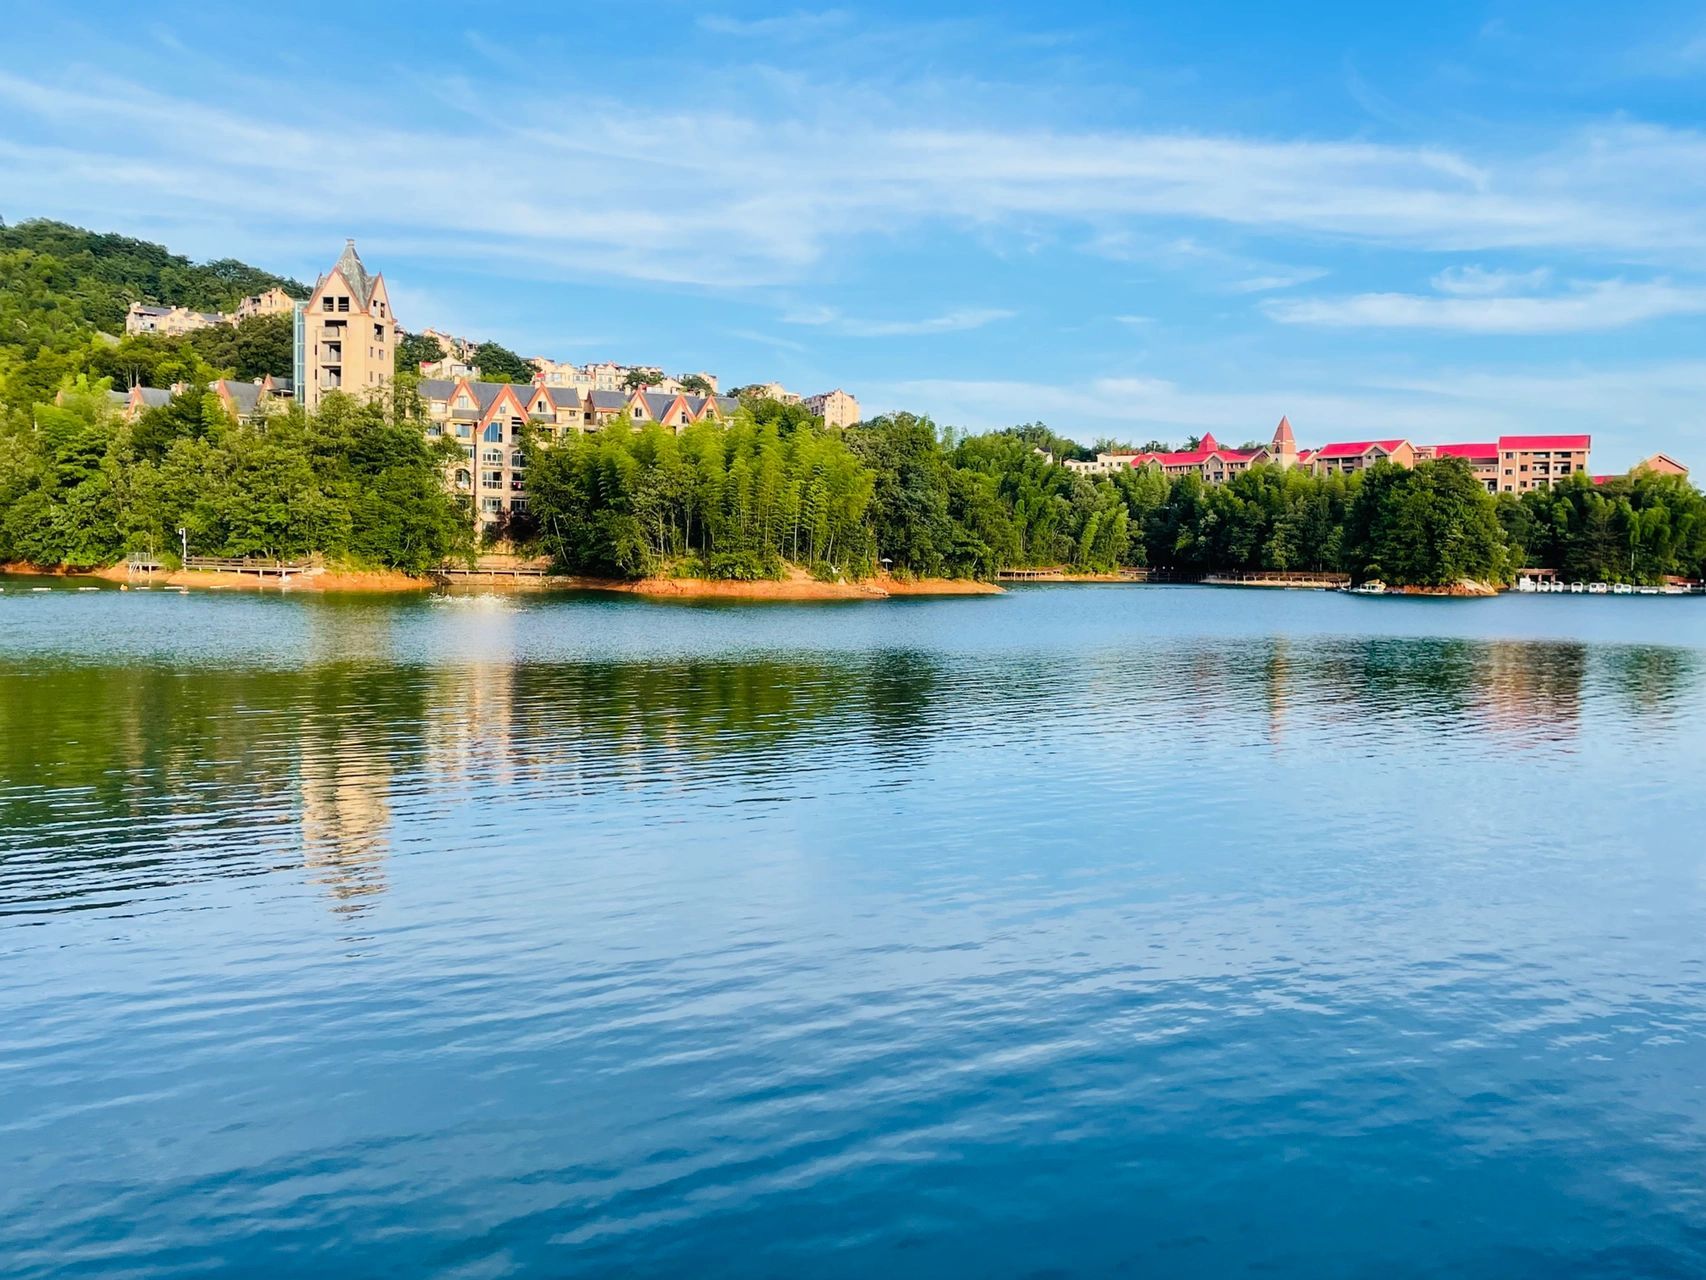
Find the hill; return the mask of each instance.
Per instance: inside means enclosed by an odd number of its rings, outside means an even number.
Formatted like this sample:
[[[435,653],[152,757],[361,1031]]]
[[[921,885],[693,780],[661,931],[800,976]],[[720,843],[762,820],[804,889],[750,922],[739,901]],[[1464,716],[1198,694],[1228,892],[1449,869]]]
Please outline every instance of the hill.
[[[242,378],[289,375],[291,362],[289,317],[261,317],[176,338],[147,335],[120,339],[128,306],[135,301],[205,310],[231,310],[242,297],[276,287],[301,298],[309,292],[303,284],[230,258],[197,264],[161,245],[124,236],[93,232],[52,220],[32,219],[10,226],[0,223],[0,404],[19,406],[50,396],[64,377],[83,373],[161,387],[177,380],[203,381],[222,374]]]

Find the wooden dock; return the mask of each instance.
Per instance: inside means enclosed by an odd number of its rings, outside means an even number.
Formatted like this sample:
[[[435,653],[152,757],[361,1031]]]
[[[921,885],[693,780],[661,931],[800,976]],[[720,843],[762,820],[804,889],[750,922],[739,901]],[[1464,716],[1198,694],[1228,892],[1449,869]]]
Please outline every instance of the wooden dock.
[[[1349,574],[1327,572],[1254,571],[1241,572],[1225,572],[1209,575],[1201,579],[1204,584],[1222,586],[1268,587],[1329,590],[1349,586],[1351,581]]]
[[[533,561],[519,561],[504,557],[478,557],[473,565],[444,563],[439,567],[434,576],[447,585],[484,585],[528,583],[542,584],[554,575],[548,563]]]
[[[246,558],[190,557],[183,562],[185,571],[232,573],[256,576],[260,578],[277,577],[281,582],[309,571],[315,567],[311,560],[288,562],[284,561]]]

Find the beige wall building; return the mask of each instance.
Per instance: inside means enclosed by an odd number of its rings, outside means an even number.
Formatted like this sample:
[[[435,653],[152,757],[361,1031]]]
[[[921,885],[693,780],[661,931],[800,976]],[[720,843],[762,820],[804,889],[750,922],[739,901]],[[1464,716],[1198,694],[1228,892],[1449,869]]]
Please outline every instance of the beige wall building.
[[[126,314],[125,332],[132,335],[150,333],[172,336],[178,336],[229,322],[230,317],[221,312],[203,313],[180,307],[163,307],[137,302],[130,305]]]
[[[728,419],[739,406],[733,398],[693,396],[678,393],[609,391],[549,385],[542,378],[531,384],[493,383],[467,379],[423,379],[418,389],[426,407],[428,439],[453,439],[463,456],[451,464],[446,477],[453,491],[469,501],[476,528],[483,531],[513,513],[527,511],[526,467],[521,447],[523,429],[531,429],[546,443],[599,428],[624,415],[638,425],[657,421],[677,433],[696,421]]]
[[[822,418],[827,426],[846,427],[854,425],[861,421],[861,410],[856,398],[843,390],[837,389],[822,394],[806,397],[802,402],[809,411]]]
[[[131,335],[153,333],[168,336],[177,336],[219,325],[233,325],[243,320],[258,316],[290,314],[296,301],[281,289],[275,287],[263,293],[242,298],[233,313],[196,311],[182,307],[167,307],[137,302],[131,303],[126,313],[125,332]]]
[[[354,241],[350,239],[332,270],[319,278],[311,295],[297,315],[297,393],[309,410],[316,409],[326,394],[337,389],[356,396],[375,395],[391,383],[398,325],[391,312],[383,274],[369,274],[356,252]]]
[[[248,296],[240,301],[232,317],[233,321],[239,321],[253,317],[290,314],[296,301],[280,288],[274,287],[260,294]]]

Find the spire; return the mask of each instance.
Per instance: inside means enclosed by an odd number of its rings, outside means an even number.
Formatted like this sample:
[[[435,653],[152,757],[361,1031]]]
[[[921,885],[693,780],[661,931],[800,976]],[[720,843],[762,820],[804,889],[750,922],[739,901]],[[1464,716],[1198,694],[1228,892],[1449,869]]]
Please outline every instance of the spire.
[[[1199,449],[1206,451],[1212,451],[1219,448],[1219,443],[1211,432],[1204,435],[1200,440]]]
[[[345,247],[334,268],[348,283],[359,305],[365,310],[370,300],[372,291],[372,281],[356,251],[354,238],[347,238]]]
[[[1296,443],[1288,416],[1282,416],[1273,437],[1273,450],[1277,453],[1282,452],[1296,453]]]

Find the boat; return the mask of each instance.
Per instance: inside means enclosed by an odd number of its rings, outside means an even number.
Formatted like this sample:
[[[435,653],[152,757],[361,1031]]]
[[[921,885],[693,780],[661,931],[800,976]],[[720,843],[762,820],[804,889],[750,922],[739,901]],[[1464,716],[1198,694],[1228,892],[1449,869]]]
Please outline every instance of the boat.
[[[1603,582],[1588,583],[1587,590],[1589,594],[1607,594],[1610,589],[1608,584]]]
[[[1639,595],[1659,595],[1660,591],[1658,587],[1650,585],[1642,585],[1635,588],[1635,593]]]
[[[1579,594],[1584,593],[1587,589],[1587,585],[1579,581],[1574,581],[1567,586],[1570,593]]]
[[[1612,585],[1612,593],[1619,595],[1627,595],[1632,594],[1633,590],[1632,586],[1627,583],[1620,582]]]
[[[1348,593],[1362,595],[1383,595],[1388,592],[1383,580],[1375,579],[1364,583],[1344,588]]]

